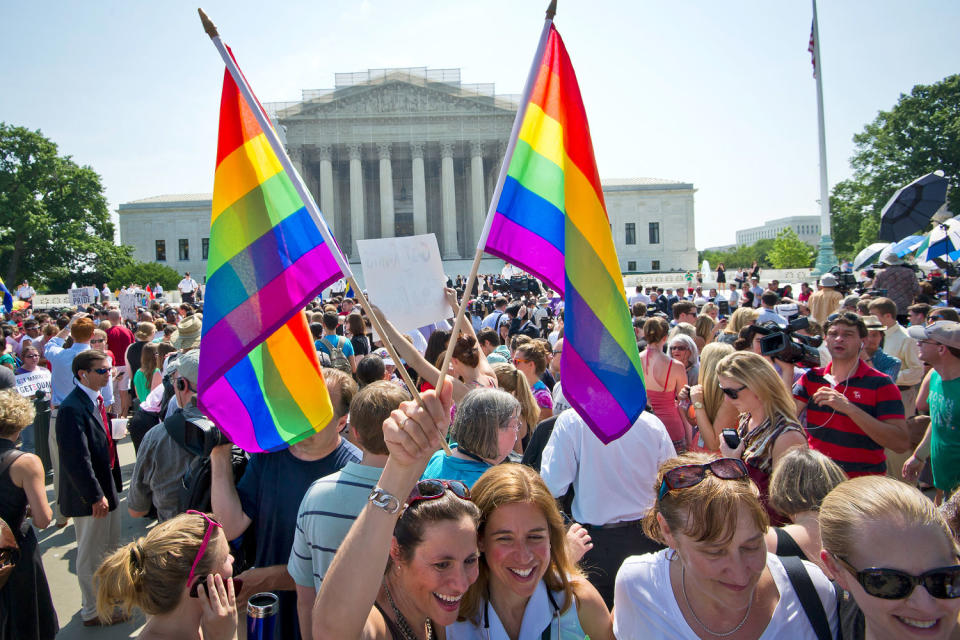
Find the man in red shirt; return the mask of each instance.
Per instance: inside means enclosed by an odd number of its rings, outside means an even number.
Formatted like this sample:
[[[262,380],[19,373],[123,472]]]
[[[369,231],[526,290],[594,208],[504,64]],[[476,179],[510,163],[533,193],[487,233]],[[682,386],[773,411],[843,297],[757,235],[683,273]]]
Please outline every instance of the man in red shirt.
[[[899,453],[908,450],[910,443],[900,391],[888,376],[874,369],[859,358],[868,331],[862,319],[854,313],[844,312],[826,324],[826,344],[833,360],[827,367],[810,369],[795,383],[793,391],[798,411],[806,410],[808,445],[834,460],[851,477],[863,475],[883,475],[886,471],[885,447]]]
[[[125,326],[119,310],[111,309],[108,315],[108,319],[111,324],[110,329],[106,332],[108,349],[115,355],[114,367],[118,373],[114,379],[115,391],[114,397],[120,400],[120,417],[125,417],[129,411],[131,400],[129,392],[130,378],[125,358],[127,348],[135,341],[133,332]]]

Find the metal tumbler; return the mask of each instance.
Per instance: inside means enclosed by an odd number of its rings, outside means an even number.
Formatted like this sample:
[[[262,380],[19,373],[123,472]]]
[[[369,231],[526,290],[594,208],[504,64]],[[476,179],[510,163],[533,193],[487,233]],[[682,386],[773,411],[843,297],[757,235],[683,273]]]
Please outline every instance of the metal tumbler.
[[[279,610],[279,599],[276,594],[269,592],[256,593],[249,598],[247,609],[247,640],[274,640],[277,617]]]

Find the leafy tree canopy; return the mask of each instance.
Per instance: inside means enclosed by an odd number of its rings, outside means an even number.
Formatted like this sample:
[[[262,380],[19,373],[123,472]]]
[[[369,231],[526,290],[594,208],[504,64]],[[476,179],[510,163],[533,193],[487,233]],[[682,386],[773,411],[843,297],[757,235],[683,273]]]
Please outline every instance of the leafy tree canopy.
[[[107,273],[131,261],[130,248],[113,245],[114,231],[99,175],[89,166],[79,166],[68,156],[58,155],[57,145],[36,131],[0,122],[0,241],[0,273],[9,284],[26,279],[39,285],[84,280],[104,280]]]
[[[775,269],[809,268],[813,266],[816,255],[815,249],[810,245],[800,240],[793,228],[787,227],[777,235],[773,242],[773,246],[768,255],[771,266]]]
[[[774,239],[764,238],[751,245],[738,246],[728,250],[722,251],[707,250],[699,253],[698,263],[705,259],[709,261],[713,268],[722,262],[727,270],[743,267],[750,267],[755,260],[762,267],[772,267],[768,255],[773,248]]]
[[[158,282],[168,291],[173,290],[181,279],[181,275],[171,267],[155,262],[134,262],[134,263],[121,267],[114,272],[112,277],[109,281],[110,288],[114,290],[130,284],[138,284],[145,287],[148,285],[152,286]]]
[[[880,111],[874,121],[866,125],[863,131],[854,136],[855,152],[850,162],[854,172],[853,178],[840,182],[834,187],[831,197],[831,229],[837,253],[843,257],[850,257],[863,247],[877,240],[880,211],[897,189],[923,175],[941,169],[949,181],[948,201],[960,204],[960,186],[957,181],[960,176],[960,75],[952,75],[933,85],[916,85],[908,96],[902,93],[897,103],[890,111]]]

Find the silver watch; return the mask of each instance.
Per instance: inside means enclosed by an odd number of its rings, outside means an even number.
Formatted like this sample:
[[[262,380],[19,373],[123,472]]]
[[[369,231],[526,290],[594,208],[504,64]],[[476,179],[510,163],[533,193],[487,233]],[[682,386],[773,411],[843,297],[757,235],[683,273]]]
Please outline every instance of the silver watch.
[[[396,514],[401,510],[402,502],[396,497],[388,493],[379,487],[375,487],[368,496],[368,501],[375,506],[380,508],[392,515]]]

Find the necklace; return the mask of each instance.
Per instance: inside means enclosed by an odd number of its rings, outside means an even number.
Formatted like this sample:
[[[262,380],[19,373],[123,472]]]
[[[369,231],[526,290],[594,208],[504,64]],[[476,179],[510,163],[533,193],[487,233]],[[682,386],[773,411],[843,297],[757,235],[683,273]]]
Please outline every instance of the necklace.
[[[406,619],[397,607],[391,595],[389,588],[385,583],[384,588],[388,602],[396,618],[398,624],[405,640],[417,640],[417,637]],[[426,636],[426,640],[432,640],[433,635],[432,624],[431,620],[427,617],[425,625],[427,631]]]
[[[741,629],[748,619],[751,611],[755,592],[752,594],[745,614],[742,620],[730,631],[721,633],[713,631],[700,620],[694,611],[689,601],[685,588],[685,568],[681,562],[681,589],[685,604],[696,622],[711,635],[719,637],[727,637],[732,635]]]

